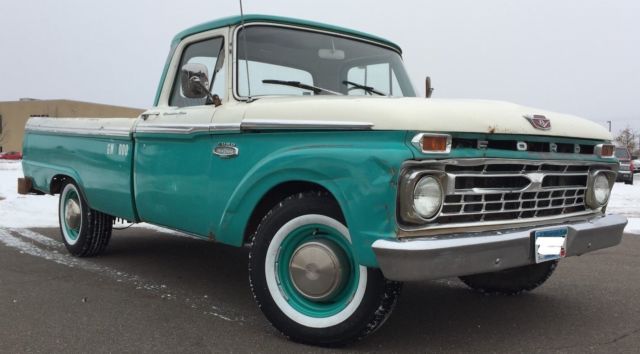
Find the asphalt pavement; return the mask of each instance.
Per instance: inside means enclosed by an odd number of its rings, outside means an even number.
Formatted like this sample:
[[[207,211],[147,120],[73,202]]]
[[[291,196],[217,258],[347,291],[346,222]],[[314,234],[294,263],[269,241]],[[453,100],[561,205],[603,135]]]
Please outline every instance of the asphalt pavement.
[[[321,352],[330,350],[292,343],[272,329],[253,302],[248,283],[246,250],[142,228],[115,231],[107,253],[97,258],[79,259],[69,256],[63,248],[58,229],[0,230],[0,353],[43,352],[155,352],[201,353],[206,352]],[[406,284],[396,310],[382,329],[363,341],[339,350],[350,352],[384,351],[389,352],[614,352],[637,353],[640,349],[640,235],[625,235],[621,246],[563,260],[551,279],[534,292],[518,296],[487,296],[474,293],[456,279]]]

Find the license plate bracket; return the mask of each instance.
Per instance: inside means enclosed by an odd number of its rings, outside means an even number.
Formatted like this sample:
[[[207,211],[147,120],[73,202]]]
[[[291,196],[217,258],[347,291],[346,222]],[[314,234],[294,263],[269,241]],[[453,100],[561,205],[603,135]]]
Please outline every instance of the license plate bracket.
[[[536,263],[539,263],[564,258],[566,255],[566,239],[568,232],[568,227],[557,227],[555,228],[551,228],[533,231],[532,236],[534,248],[534,256]]]

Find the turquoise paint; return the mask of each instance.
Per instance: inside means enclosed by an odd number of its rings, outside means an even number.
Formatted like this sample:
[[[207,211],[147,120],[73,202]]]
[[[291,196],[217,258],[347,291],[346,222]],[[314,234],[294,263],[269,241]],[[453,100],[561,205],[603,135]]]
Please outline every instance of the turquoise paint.
[[[214,198],[210,189],[213,182],[217,177],[211,172],[211,164],[214,157],[211,134],[136,134],[135,164],[133,177],[136,206],[140,220],[151,223],[188,232],[204,237],[208,237],[211,215],[211,204]]]
[[[292,132],[247,133],[231,136],[213,136],[214,145],[223,142],[235,143],[239,149],[239,156],[232,159],[213,158],[212,163],[211,213],[212,217],[211,229],[217,241],[241,247],[246,225],[256,205],[269,190],[285,182],[300,181],[312,182],[322,186],[334,195],[341,207],[351,234],[355,257],[361,265],[376,266],[377,262],[370,246],[377,239],[395,237],[395,221],[398,172],[403,161],[412,158],[412,153],[402,142],[406,133],[402,131],[316,132]]]
[[[372,243],[381,238],[394,238],[396,234],[397,181],[402,164],[405,160],[435,158],[419,151],[409,143],[416,132],[398,131],[286,131],[237,132],[187,134],[135,134],[135,150],[131,141],[105,137],[63,136],[28,132],[25,141],[24,175],[32,177],[36,189],[48,192],[52,177],[58,174],[68,175],[76,180],[84,192],[91,208],[129,220],[144,221],[184,231],[230,245],[241,246],[249,218],[262,197],[272,189],[283,183],[300,181],[315,183],[325,188],[338,200],[351,234],[353,255],[358,264],[375,267],[377,263],[371,248]],[[490,158],[581,160],[612,162],[595,156],[571,154],[547,154],[500,150],[454,149],[451,153],[435,156],[439,158]],[[575,139],[503,135],[498,138],[595,144],[600,141]],[[211,152],[220,143],[237,145],[239,156],[222,160]],[[128,157],[107,155],[107,144],[125,144],[130,146]],[[482,138],[482,134],[464,136]],[[131,160],[135,152],[135,164]]]
[[[283,241],[281,245],[277,260],[277,271],[281,289],[284,293],[289,304],[299,312],[308,316],[318,318],[328,317],[340,312],[349,304],[354,295],[357,290],[359,279],[359,270],[358,265],[351,252],[351,247],[343,236],[336,230],[325,225],[313,224],[305,225],[291,232]],[[303,244],[312,241],[327,240],[338,246],[344,251],[347,256],[349,264],[349,270],[347,282],[339,293],[334,298],[327,301],[320,302],[309,300],[299,293],[293,284],[289,271],[289,266],[292,257],[296,249]]]
[[[384,38],[358,31],[342,27],[311,21],[285,17],[256,14],[249,14],[244,16],[245,25],[252,22],[264,22],[300,26],[347,35],[372,41],[381,43],[391,47],[401,54],[402,52],[400,46]],[[157,90],[154,102],[154,106],[158,106],[161,93],[167,74],[171,60],[179,43],[185,38],[192,35],[203,32],[224,27],[239,25],[241,22],[241,16],[231,16],[204,23],[191,27],[180,32],[172,39],[171,46]]]
[[[64,175],[73,178],[79,185],[82,190],[90,208],[118,217],[132,221],[136,220],[131,192],[132,188],[131,181],[133,141],[117,138],[92,136],[62,135],[27,132],[25,138],[25,145],[23,167],[25,175],[33,178],[34,188],[49,194],[52,178],[57,175]],[[127,145],[128,152],[127,156],[118,155],[118,145]],[[114,144],[115,148],[112,154],[108,154],[108,144]]]

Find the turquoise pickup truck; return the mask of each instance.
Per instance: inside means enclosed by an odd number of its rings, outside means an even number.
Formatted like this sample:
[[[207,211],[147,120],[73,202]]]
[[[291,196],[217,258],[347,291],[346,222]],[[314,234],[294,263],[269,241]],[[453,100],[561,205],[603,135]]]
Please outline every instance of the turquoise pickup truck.
[[[618,167],[610,134],[601,126],[577,117],[501,102],[477,100],[451,100],[417,97],[403,64],[400,47],[388,40],[353,30],[289,18],[253,15],[221,19],[184,30],[173,39],[153,107],[135,119],[99,119],[33,118],[28,121],[24,143],[23,178],[18,182],[22,193],[60,194],[59,217],[61,236],[70,253],[80,257],[100,255],[107,247],[115,218],[159,225],[215,242],[251,249],[248,261],[251,289],[262,312],[277,329],[295,341],[319,345],[340,345],[364,337],[381,326],[396,304],[403,282],[458,277],[471,288],[480,292],[514,294],[535,289],[551,275],[559,260],[619,244],[627,219],[605,212]]]

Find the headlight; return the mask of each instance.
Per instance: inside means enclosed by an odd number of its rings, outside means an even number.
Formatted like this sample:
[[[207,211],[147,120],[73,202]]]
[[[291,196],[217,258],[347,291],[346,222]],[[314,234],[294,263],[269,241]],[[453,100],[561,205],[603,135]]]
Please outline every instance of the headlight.
[[[420,216],[426,219],[429,219],[435,216],[440,209],[442,204],[443,194],[442,187],[436,178],[429,176],[427,176],[420,179],[416,184],[414,191],[414,209]]]
[[[597,206],[602,206],[606,204],[608,200],[610,193],[610,189],[609,180],[606,175],[601,173],[596,175],[593,181],[593,187],[592,185],[593,191],[594,201],[599,205]]]

